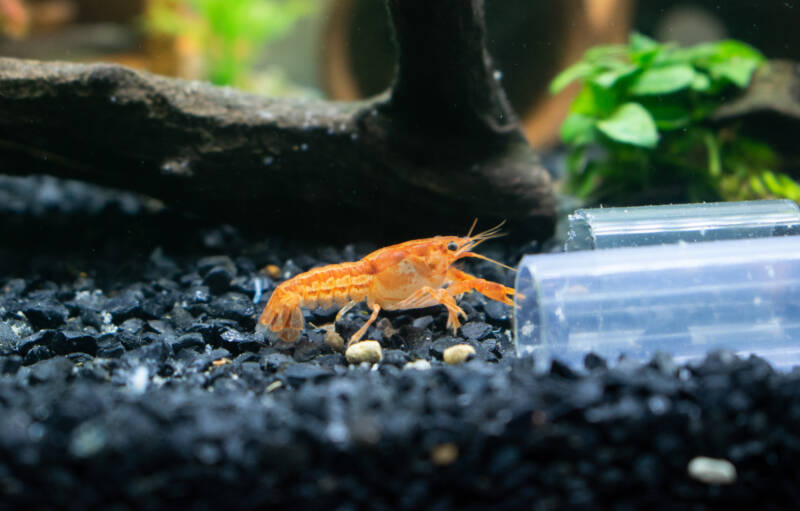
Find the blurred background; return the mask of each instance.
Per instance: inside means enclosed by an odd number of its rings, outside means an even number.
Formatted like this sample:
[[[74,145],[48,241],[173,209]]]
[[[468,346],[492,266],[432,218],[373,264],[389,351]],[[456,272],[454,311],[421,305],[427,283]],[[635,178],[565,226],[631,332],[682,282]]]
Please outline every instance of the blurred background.
[[[381,0],[0,0],[0,56],[50,60],[114,62],[166,75],[206,80],[272,96],[311,96],[342,100],[351,100],[376,94],[391,84],[394,62],[388,19]],[[750,43],[770,58],[800,58],[800,1],[703,0],[681,1],[665,0],[562,0],[558,2],[525,0],[486,0],[489,46],[503,84],[523,123],[527,137],[535,147],[548,148],[557,143],[559,122],[565,117],[575,86],[554,97],[548,93],[548,84],[558,71],[579,59],[585,49],[598,43],[624,42],[632,28],[660,40],[671,40],[686,44],[731,37]]]

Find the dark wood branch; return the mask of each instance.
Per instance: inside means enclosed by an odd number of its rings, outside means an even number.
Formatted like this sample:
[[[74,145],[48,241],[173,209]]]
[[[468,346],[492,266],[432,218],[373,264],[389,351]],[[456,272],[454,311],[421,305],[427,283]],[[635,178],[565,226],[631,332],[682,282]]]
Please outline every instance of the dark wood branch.
[[[800,147],[797,143],[797,134],[800,130],[800,62],[785,60],[771,60],[756,72],[750,85],[740,96],[722,106],[714,113],[712,120],[718,125],[732,128],[737,132],[768,144],[779,156],[777,167],[772,170],[786,173],[800,181]]]
[[[554,203],[549,178],[522,136],[493,73],[485,47],[481,0],[441,0],[424,3],[388,0],[398,38],[399,64],[398,81],[389,96],[355,104],[269,99],[206,84],[161,77],[112,65],[85,65],[0,59],[0,174],[45,173],[134,190],[162,199],[175,207],[275,233],[343,239],[395,239],[463,231],[476,216],[487,223],[506,217],[515,235],[543,239],[553,231]]]

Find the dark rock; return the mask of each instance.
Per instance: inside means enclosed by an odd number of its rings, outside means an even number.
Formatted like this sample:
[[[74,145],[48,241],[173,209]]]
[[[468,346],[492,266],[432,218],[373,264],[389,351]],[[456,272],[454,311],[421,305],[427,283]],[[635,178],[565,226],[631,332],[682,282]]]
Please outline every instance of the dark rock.
[[[422,316],[417,318],[412,321],[412,326],[418,329],[425,329],[429,327],[434,321],[434,317],[429,315],[425,315],[427,316]]]
[[[468,339],[481,340],[487,337],[491,333],[492,327],[486,323],[478,321],[470,321],[461,326],[459,333]]]
[[[247,296],[237,293],[228,293],[213,301],[211,305],[213,313],[219,317],[233,320],[238,322],[249,330],[253,329],[255,325],[255,318],[256,310],[254,305],[251,300]]]
[[[396,349],[388,349],[383,351],[383,355],[382,364],[386,364],[391,365],[402,368],[410,360],[408,355],[405,351]]]
[[[20,340],[18,336],[8,324],[4,322],[0,322],[0,356],[7,354],[9,354],[16,349],[16,347]]]
[[[334,373],[329,369],[312,364],[306,363],[297,363],[287,367],[283,373],[289,384],[293,386],[298,386],[306,382],[317,382],[331,377]]]
[[[493,338],[487,338],[480,342],[481,352],[484,352],[486,361],[494,363],[498,361],[502,356],[502,350],[499,345],[497,340]]]
[[[167,334],[174,334],[174,330],[170,324],[167,321],[155,319],[147,320],[147,326],[155,332],[162,335]]]
[[[146,323],[142,319],[138,318],[131,318],[122,322],[119,327],[121,331],[134,335],[140,335],[143,331],[145,327]]]
[[[147,298],[142,302],[141,311],[142,316],[148,318],[159,318],[166,314],[173,306],[175,301],[171,293],[167,292],[163,292],[151,297]]]
[[[38,329],[45,328],[55,328],[61,326],[66,322],[69,315],[68,309],[60,303],[52,299],[50,300],[36,301],[28,304],[23,307],[22,311],[34,327]]]
[[[323,334],[319,332],[312,332],[309,337],[302,337],[294,343],[294,349],[293,356],[296,362],[308,362],[323,354],[327,354],[331,353],[332,348],[324,342]]]
[[[106,305],[106,309],[111,315],[115,323],[119,324],[127,319],[141,315],[142,311],[141,307],[144,297],[141,291],[127,290],[109,299]]]
[[[347,361],[343,353],[328,353],[326,354],[318,355],[315,360],[320,367],[327,368],[335,369],[340,368],[347,365]]]
[[[64,341],[62,333],[56,330],[49,329],[47,330],[41,330],[21,340],[17,346],[17,351],[23,356],[27,355],[30,350],[37,346],[49,347],[54,344],[58,345],[63,344]]]
[[[235,354],[246,352],[257,352],[263,347],[263,343],[252,335],[248,335],[234,329],[226,329],[220,334],[221,344],[222,347]]]
[[[62,383],[67,381],[71,374],[74,364],[63,358],[50,358],[52,359],[38,361],[31,366],[28,374],[29,382],[33,384],[40,383]]]
[[[510,307],[500,302],[489,300],[484,307],[487,317],[492,320],[496,324],[500,324],[504,326],[508,326]]]
[[[262,370],[269,373],[274,373],[280,371],[294,363],[293,359],[287,355],[282,353],[274,352],[265,356],[261,361]]]
[[[189,328],[189,332],[201,333],[205,342],[215,347],[219,347],[222,343],[222,333],[228,330],[235,330],[240,327],[236,321],[228,319],[212,319],[204,322],[192,324]]]
[[[154,361],[158,363],[162,363],[165,362],[172,352],[170,344],[164,340],[158,339],[151,343],[138,349],[138,355],[140,359]]]
[[[66,345],[67,353],[72,353],[79,352],[94,356],[97,352],[97,340],[94,335],[82,332],[72,331],[62,331]]]
[[[35,345],[29,349],[23,358],[23,365],[27,366],[53,357],[54,353],[50,349],[45,346],[39,345]]]
[[[23,361],[22,357],[15,355],[12,354],[0,356],[0,375],[9,374],[15,374],[22,365]]]
[[[584,367],[589,370],[602,369],[607,369],[607,364],[605,360],[594,352],[589,352],[584,358]]]
[[[232,354],[223,348],[218,348],[199,356],[190,364],[190,368],[195,371],[200,372],[206,371],[210,369],[215,361],[219,361],[225,359],[230,359]],[[185,349],[183,353],[187,352]]]
[[[203,335],[199,333],[188,333],[168,342],[170,345],[173,352],[177,353],[183,349],[193,349],[196,351],[202,351],[205,345],[205,341]]]
[[[221,294],[225,292],[230,288],[231,282],[234,277],[234,273],[231,269],[224,266],[215,266],[207,272],[203,279],[203,284],[208,287],[211,293],[216,294]]]
[[[194,321],[194,317],[184,308],[177,305],[171,310],[170,314],[178,331],[184,331],[188,330],[191,325]]]
[[[577,375],[569,366],[557,359],[551,360],[550,370],[550,374],[569,379],[573,379],[577,378]]]
[[[96,354],[97,357],[106,358],[118,358],[122,356],[126,350],[115,334],[104,334],[99,337],[97,342],[98,346]]]
[[[137,349],[145,344],[142,336],[133,334],[121,329],[113,334],[116,339],[120,342],[127,351],[131,351]]]
[[[93,310],[84,309],[77,312],[80,318],[84,325],[93,327],[97,329],[102,329],[103,325],[103,320],[99,313]]]

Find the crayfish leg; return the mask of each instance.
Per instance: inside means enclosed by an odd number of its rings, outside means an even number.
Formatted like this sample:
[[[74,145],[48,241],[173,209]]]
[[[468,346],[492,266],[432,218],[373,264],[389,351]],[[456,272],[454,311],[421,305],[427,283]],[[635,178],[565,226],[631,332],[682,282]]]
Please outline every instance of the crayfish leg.
[[[338,322],[342,316],[355,306],[358,302],[354,301],[350,301],[350,302],[343,306],[338,312],[334,320],[334,323]]]
[[[360,341],[367,331],[370,326],[376,319],[381,309],[377,303],[375,303],[371,306],[372,310],[372,314],[364,324],[352,335],[348,341],[347,346],[354,344]],[[337,317],[338,320],[338,314]]]
[[[449,289],[435,289],[428,286],[424,286],[405,299],[395,304],[390,308],[393,310],[410,309],[427,307],[435,305],[444,305],[448,311],[448,320],[447,325],[455,334],[460,326],[459,316],[466,317],[466,313],[458,305],[455,300],[454,296],[450,294]]]
[[[460,270],[450,268],[448,271],[448,279],[454,282],[447,288],[447,292],[452,295],[456,296],[469,291],[476,291],[482,294],[488,298],[512,306],[514,305],[513,296],[523,297],[518,293],[516,293],[514,289],[495,282],[476,277]]]

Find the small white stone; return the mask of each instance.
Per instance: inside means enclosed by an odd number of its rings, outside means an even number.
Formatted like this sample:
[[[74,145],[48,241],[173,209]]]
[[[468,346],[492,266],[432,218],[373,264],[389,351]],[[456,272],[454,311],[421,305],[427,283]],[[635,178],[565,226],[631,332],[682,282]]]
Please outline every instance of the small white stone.
[[[419,359],[407,363],[403,366],[403,370],[404,369],[427,370],[431,368],[430,362],[424,359]]]
[[[129,384],[129,388],[134,392],[139,394],[143,393],[146,389],[148,384],[149,378],[149,372],[146,366],[138,366],[130,377]]]
[[[706,484],[724,485],[734,483],[737,477],[735,466],[729,461],[725,459],[718,459],[699,456],[692,459],[689,463],[687,469],[689,476],[696,480]]]
[[[352,364],[358,364],[362,362],[377,363],[382,359],[382,349],[379,343],[374,340],[364,340],[348,347],[345,353],[345,356],[348,362]]]
[[[475,349],[471,345],[465,344],[459,344],[446,348],[443,353],[443,359],[446,364],[460,364],[474,357],[476,353]]]

